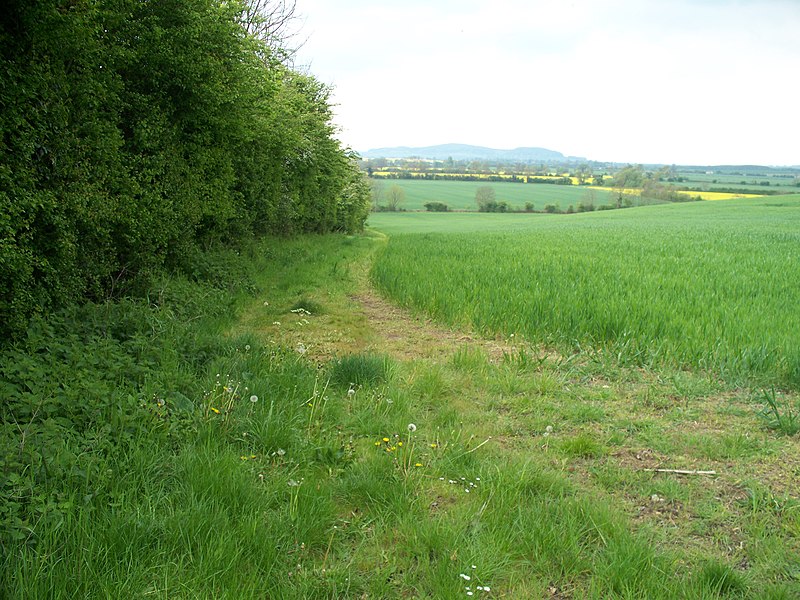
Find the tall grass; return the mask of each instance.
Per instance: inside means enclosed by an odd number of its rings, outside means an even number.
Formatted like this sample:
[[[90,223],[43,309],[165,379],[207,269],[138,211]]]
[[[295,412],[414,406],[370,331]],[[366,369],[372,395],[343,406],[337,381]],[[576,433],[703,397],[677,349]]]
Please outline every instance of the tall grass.
[[[643,364],[661,363],[713,370],[730,379],[754,377],[794,386],[800,385],[800,284],[800,196],[785,196],[778,205],[767,200],[651,207],[619,212],[534,219],[525,228],[507,232],[396,234],[372,271],[376,284],[403,304],[419,307],[445,322],[468,325],[490,334],[520,334],[529,340],[564,346],[590,345],[623,360]],[[445,216],[438,222],[447,227]]]

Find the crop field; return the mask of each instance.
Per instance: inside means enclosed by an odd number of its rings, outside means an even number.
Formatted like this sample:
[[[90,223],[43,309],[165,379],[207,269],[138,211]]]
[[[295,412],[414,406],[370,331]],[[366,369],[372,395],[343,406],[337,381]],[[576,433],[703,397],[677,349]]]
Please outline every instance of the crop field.
[[[575,207],[582,202],[592,201],[596,206],[609,203],[610,192],[600,189],[591,191],[584,187],[549,184],[531,184],[496,182],[427,181],[419,180],[397,179],[399,180],[385,180],[383,184],[385,189],[394,184],[399,185],[406,192],[405,201],[400,207],[406,210],[425,210],[424,203],[435,201],[447,204],[450,210],[478,210],[475,199],[477,188],[488,186],[494,190],[498,202],[507,202],[513,210],[524,210],[526,203],[532,202],[535,210],[542,211],[547,204],[553,204],[565,211],[571,204]]]
[[[419,229],[427,234],[413,234],[411,216],[393,225],[393,215],[373,216],[371,225],[395,234],[373,270],[374,281],[386,293],[404,305],[420,309],[446,323],[474,327],[486,333],[515,336],[564,348],[592,347],[639,365],[659,364],[709,370],[733,381],[749,378],[780,385],[800,387],[800,195],[753,200],[657,206],[592,214],[540,216],[523,221],[519,215],[505,215],[507,231],[501,231],[503,214],[478,233],[477,220],[421,219]],[[441,233],[433,233],[434,223],[441,224]]]

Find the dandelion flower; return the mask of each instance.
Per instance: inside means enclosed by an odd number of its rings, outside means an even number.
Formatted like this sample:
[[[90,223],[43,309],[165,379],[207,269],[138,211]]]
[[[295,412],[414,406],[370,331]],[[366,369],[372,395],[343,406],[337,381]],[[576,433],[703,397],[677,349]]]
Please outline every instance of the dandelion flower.
[[[385,437],[381,439],[383,440],[381,441],[388,443],[390,441],[389,438]]]
[[[251,403],[255,403],[258,402],[258,396],[256,395],[251,395],[250,400]]]
[[[399,443],[398,441],[398,446],[401,447],[403,446],[403,442],[401,440]]]
[[[423,466],[422,463],[415,463],[415,467],[421,467]]]
[[[373,444],[376,446],[380,446],[381,444],[381,442],[379,441],[377,441]]]
[[[407,427],[408,431],[412,433],[416,431],[417,430],[417,426],[413,423],[409,423]]]
[[[212,406],[210,409],[212,411],[216,414],[220,414],[220,411],[216,408]]]

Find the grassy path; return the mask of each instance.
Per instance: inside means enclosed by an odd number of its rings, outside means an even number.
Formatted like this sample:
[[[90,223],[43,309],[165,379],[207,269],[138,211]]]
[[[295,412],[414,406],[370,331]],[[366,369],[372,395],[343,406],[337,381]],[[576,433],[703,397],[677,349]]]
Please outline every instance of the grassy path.
[[[304,258],[276,271],[266,308],[260,301],[246,311],[237,329],[255,331],[271,343],[293,347],[336,375],[337,357],[388,357],[391,372],[374,383],[351,386],[355,393],[338,428],[351,436],[355,462],[341,476],[347,479],[354,469],[369,480],[381,472],[402,490],[396,504],[374,488],[346,498],[347,511],[373,523],[361,541],[333,548],[325,564],[342,560],[390,574],[385,593],[393,597],[466,597],[468,585],[459,586],[472,564],[477,562],[498,596],[515,598],[630,597],[791,597],[800,590],[800,504],[798,498],[800,444],[793,438],[775,434],[756,413],[764,404],[749,390],[731,389],[704,374],[628,369],[602,353],[562,356],[541,348],[514,345],[514,340],[485,340],[469,332],[445,328],[382,299],[369,285],[368,268],[385,241],[383,237],[349,238],[341,247],[303,246]],[[414,438],[403,430],[406,422],[416,423]],[[714,475],[670,471],[713,471]],[[414,454],[404,454],[415,439]]]
[[[459,598],[800,598],[800,443],[759,416],[765,392],[731,388],[701,373],[626,368],[612,355],[587,350],[569,357],[513,339],[489,339],[439,325],[382,299],[370,286],[370,266],[387,241],[378,234],[263,240],[240,252],[209,256],[207,280],[163,279],[152,292],[158,303],[134,301],[83,307],[32,332],[27,353],[11,348],[3,361],[6,407],[15,411],[3,428],[4,485],[0,596],[11,598]],[[776,391],[774,397],[785,425],[799,399]],[[654,470],[715,471],[713,475]]]

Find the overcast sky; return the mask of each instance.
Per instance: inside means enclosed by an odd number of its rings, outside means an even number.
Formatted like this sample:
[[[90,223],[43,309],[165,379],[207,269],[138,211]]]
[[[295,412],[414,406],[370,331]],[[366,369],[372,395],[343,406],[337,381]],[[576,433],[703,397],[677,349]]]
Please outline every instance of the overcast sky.
[[[594,160],[647,163],[706,164],[800,164],[800,0],[296,0],[302,19],[300,36],[306,39],[297,60],[322,82],[332,85],[339,136],[343,144],[361,152],[380,147],[464,143],[500,148],[538,146]]]

